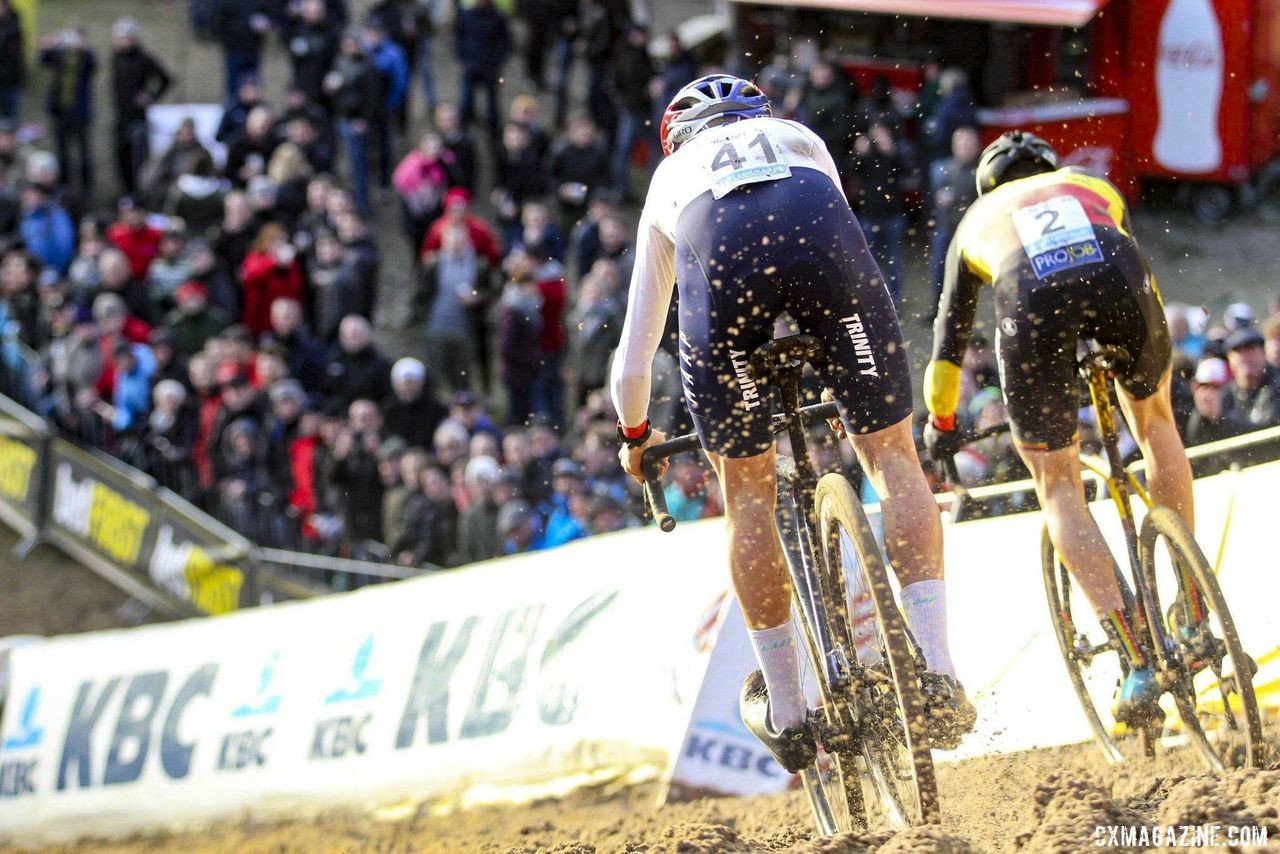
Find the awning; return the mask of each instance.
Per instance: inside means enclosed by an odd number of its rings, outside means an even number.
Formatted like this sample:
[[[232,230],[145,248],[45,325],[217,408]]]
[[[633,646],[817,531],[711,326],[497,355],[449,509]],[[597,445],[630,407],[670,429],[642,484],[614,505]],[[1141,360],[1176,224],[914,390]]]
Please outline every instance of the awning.
[[[1092,19],[1109,0],[738,0],[738,2],[762,2],[768,4],[878,13],[903,16],[977,20],[1051,26],[1082,27]]]

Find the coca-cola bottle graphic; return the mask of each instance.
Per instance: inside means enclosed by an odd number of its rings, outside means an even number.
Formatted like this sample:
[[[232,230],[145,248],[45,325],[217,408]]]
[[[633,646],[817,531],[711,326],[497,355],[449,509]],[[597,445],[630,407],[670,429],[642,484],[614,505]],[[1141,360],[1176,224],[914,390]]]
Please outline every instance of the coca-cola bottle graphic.
[[[1170,0],[1158,33],[1156,79],[1158,119],[1153,148],[1158,163],[1169,170],[1192,173],[1212,172],[1221,165],[1222,147],[1219,131],[1219,115],[1224,73],[1224,61],[1221,29],[1211,0]]]

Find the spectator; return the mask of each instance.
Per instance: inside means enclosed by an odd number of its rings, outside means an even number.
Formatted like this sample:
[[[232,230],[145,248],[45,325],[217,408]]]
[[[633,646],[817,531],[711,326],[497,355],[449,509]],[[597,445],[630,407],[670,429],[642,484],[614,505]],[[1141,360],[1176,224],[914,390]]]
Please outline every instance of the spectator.
[[[57,200],[52,188],[37,184],[29,184],[23,191],[21,216],[18,230],[26,249],[43,265],[53,269],[60,275],[66,272],[75,254],[75,226],[70,216]]]
[[[21,21],[10,0],[0,0],[0,120],[14,121],[18,120],[21,96],[26,77],[24,35]]]
[[[587,66],[588,78],[587,104],[590,117],[607,139],[612,139],[615,128],[613,106],[608,87],[611,63],[626,15],[625,5],[611,0],[583,0],[581,8],[581,51]]]
[[[504,555],[520,554],[532,550],[539,533],[537,516],[525,501],[512,501],[504,504],[499,512],[496,532],[500,540],[500,553]]]
[[[1256,313],[1250,304],[1238,302],[1227,306],[1223,315],[1223,323],[1229,333],[1237,331],[1246,327],[1253,326],[1256,322]]]
[[[558,97],[568,74],[568,66],[572,56],[572,46],[570,40],[576,27],[577,9],[577,0],[536,0],[522,5],[519,10],[526,23],[527,35],[525,46],[525,69],[527,78],[537,92],[544,92],[547,87],[545,69],[548,47],[555,47],[556,73],[555,89]]]
[[[167,378],[156,384],[153,390],[153,406],[145,425],[142,444],[147,453],[142,468],[156,480],[159,485],[185,497],[192,497],[195,492],[195,475],[191,460],[191,447],[195,437],[194,411],[187,405],[188,391],[182,383]]]
[[[163,213],[182,220],[191,236],[204,236],[215,232],[224,210],[224,198],[227,182],[215,175],[212,160],[198,157],[192,163],[191,171],[179,175],[169,187],[161,203]]]
[[[476,180],[477,158],[474,143],[460,119],[457,106],[450,102],[440,102],[434,107],[433,114],[435,128],[442,140],[444,147],[453,157],[458,173],[458,184],[469,192],[475,192]]]
[[[405,357],[397,361],[391,368],[392,394],[384,398],[381,406],[386,432],[390,435],[402,437],[411,447],[428,448],[432,446],[435,432],[448,413],[436,398],[429,382],[425,366],[420,360]]]
[[[1239,328],[1226,339],[1225,346],[1232,381],[1222,388],[1222,416],[1229,426],[1232,436],[1254,430],[1280,425],[1280,371],[1266,362],[1263,335],[1252,325]]]
[[[950,67],[942,70],[938,76],[937,99],[932,108],[924,117],[920,132],[923,161],[932,170],[935,164],[955,154],[954,138],[959,129],[977,126],[973,95],[970,88],[967,74],[959,68]]]
[[[422,35],[431,31],[431,8],[437,0],[376,0],[369,10],[366,20],[366,28],[371,23],[380,28],[387,38],[398,47],[405,59],[405,92],[393,114],[397,128],[401,133],[406,129],[408,116],[408,93],[411,88],[411,77],[415,64],[419,61],[421,48],[426,44],[426,63],[430,62],[430,42]],[[433,108],[435,103],[433,79],[428,69],[424,76],[428,109]]]
[[[18,250],[7,253],[0,261],[0,317],[6,324],[17,324],[18,339],[29,346],[39,347],[43,323],[36,282],[40,274],[41,263],[31,252]]]
[[[521,212],[520,230],[516,235],[513,243],[525,248],[534,250],[536,254],[553,260],[563,266],[565,251],[564,240],[560,231],[553,221],[548,207],[540,201],[532,200],[525,203]]]
[[[223,201],[223,218],[211,247],[225,273],[238,275],[244,260],[264,223],[257,220],[248,204],[247,197],[242,191],[233,191],[226,194]]]
[[[162,232],[149,223],[147,211],[128,196],[121,198],[118,204],[119,219],[106,230],[107,240],[124,253],[128,260],[131,276],[140,281],[146,281],[151,263],[158,253]]]
[[[141,182],[146,199],[158,208],[169,193],[170,186],[182,176],[201,168],[201,162],[207,162],[208,174],[212,174],[212,158],[210,153],[199,140],[194,120],[189,117],[182,119],[175,131],[170,147],[148,165]]]
[[[101,284],[99,264],[100,256],[108,245],[99,223],[92,219],[81,220],[79,231],[79,243],[76,255],[69,266],[67,276],[71,298],[78,303],[88,303],[99,289]]]
[[[439,465],[427,465],[420,476],[421,502],[410,516],[410,523],[395,557],[401,565],[439,568],[453,565],[457,549],[458,511],[451,494],[451,484],[447,470]]]
[[[270,0],[220,0],[216,6],[212,22],[212,32],[222,46],[224,57],[225,81],[225,99],[228,103],[235,97],[242,79],[247,75],[257,75],[259,71],[263,37],[273,30]]]
[[[410,448],[399,436],[390,436],[382,442],[376,455],[385,488],[382,507],[383,531],[379,541],[389,545],[388,551],[393,561],[396,557],[397,545],[402,542],[404,533],[412,523],[412,516],[421,510],[420,501],[409,501],[411,496],[420,495],[420,483],[421,471],[430,462],[427,454],[420,448]]]
[[[392,391],[390,379],[390,365],[377,349],[372,340],[372,328],[366,319],[357,315],[350,315],[342,320],[339,332],[339,346],[331,354],[326,370],[325,388],[326,396],[339,401],[346,405],[358,399],[377,401],[386,398]]]
[[[337,55],[340,36],[340,24],[330,17],[324,0],[302,0],[298,5],[298,14],[289,27],[287,46],[292,66],[293,85],[302,91],[312,103],[318,104],[324,101],[323,82]]]
[[[228,318],[238,317],[240,313],[240,297],[239,288],[221,268],[210,244],[204,239],[196,239],[191,241],[187,260],[190,280],[199,283],[205,287],[209,303],[217,308]]]
[[[270,408],[265,425],[265,454],[264,463],[276,490],[283,494],[291,491],[293,487],[293,477],[292,456],[294,444],[302,431],[302,419],[307,407],[307,393],[296,380],[288,378],[278,378],[269,383],[263,382]],[[264,348],[263,353],[270,353],[270,348]]]
[[[543,533],[535,548],[552,548],[586,536],[588,532],[584,521],[581,503],[585,489],[582,468],[569,457],[555,461],[551,469],[552,483],[552,494],[548,503],[540,509],[545,519]]]
[[[246,187],[252,179],[266,174],[267,166],[279,142],[274,132],[273,118],[270,109],[264,105],[258,105],[249,112],[243,129],[236,133],[228,147],[225,173],[237,187]]]
[[[496,488],[501,477],[501,470],[496,460],[489,456],[478,456],[471,459],[465,467],[464,480],[468,500],[466,510],[460,515],[458,539],[458,562],[464,564],[491,559],[499,554],[501,545],[498,537],[497,526],[500,506],[495,499]]]
[[[510,105],[510,121],[522,126],[528,134],[530,143],[540,159],[544,160],[549,152],[552,140],[539,116],[539,102],[534,96],[527,94],[520,94],[512,98]]]
[[[264,104],[260,80],[257,74],[244,74],[241,79],[234,99],[226,105],[215,134],[215,139],[225,144],[231,143],[244,129],[250,112]]]
[[[654,91],[656,95],[654,101],[658,114],[655,119],[660,119],[660,115],[679,90],[698,76],[697,62],[690,51],[681,42],[677,30],[668,30],[664,36],[664,49],[660,54],[665,57]]]
[[[150,407],[151,391],[151,376],[155,369],[154,359],[149,349],[144,345],[118,341],[112,350],[113,362],[111,406],[101,408],[100,412],[116,432],[123,432],[141,426]]]
[[[473,383],[475,345],[471,315],[474,308],[479,305],[486,290],[489,272],[486,262],[478,256],[468,241],[465,230],[455,226],[444,233],[441,250],[424,269],[424,302],[427,307],[426,350],[428,359],[441,373],[451,391],[469,389]]]
[[[859,136],[856,140],[852,173],[857,185],[858,218],[873,255],[879,263],[895,305],[901,307],[901,279],[902,259],[901,248],[907,226],[905,186],[911,171],[905,152],[887,124],[876,120],[871,125],[867,136]]]
[[[821,59],[809,67],[807,82],[799,92],[799,100],[797,108],[798,118],[826,141],[838,167],[843,168],[850,154],[853,129],[851,119],[853,101],[850,90],[850,83],[831,61]]]
[[[576,273],[580,276],[585,275],[592,267],[600,254],[599,223],[606,217],[617,213],[617,204],[622,199],[612,190],[596,190],[590,197],[587,214],[570,233],[570,246],[573,252]]]
[[[1264,353],[1267,363],[1273,368],[1280,369],[1280,314],[1272,316],[1262,324],[1261,331],[1264,338]]]
[[[311,294],[309,319],[319,341],[327,346],[336,341],[339,325],[344,316],[358,313],[361,303],[358,282],[343,265],[344,255],[342,245],[333,234],[325,232],[318,236],[314,257],[308,269],[308,280]]]
[[[401,202],[405,232],[416,264],[418,257],[417,247],[420,247],[429,225],[444,214],[444,197],[447,190],[461,181],[453,156],[445,147],[439,133],[427,132],[421,138],[417,147],[406,155],[394,172],[393,183]]]
[[[1224,417],[1223,403],[1224,389],[1231,381],[1231,372],[1224,360],[1210,357],[1201,361],[1197,367],[1191,384],[1194,406],[1187,421],[1185,437],[1187,445],[1195,445],[1227,438],[1235,434],[1232,426]]]
[[[346,287],[357,296],[357,312],[367,319],[372,319],[377,300],[377,291],[380,263],[380,254],[376,243],[370,235],[366,221],[354,212],[347,212],[337,216],[337,234],[343,248],[342,275],[350,277],[351,281]]]
[[[284,228],[276,223],[268,223],[262,227],[241,266],[242,298],[243,307],[241,321],[255,339],[269,328],[271,307],[276,300],[284,298],[301,300],[303,295],[303,280],[300,262]]]
[[[651,117],[653,106],[648,87],[657,73],[649,52],[649,31],[643,24],[632,22],[627,29],[626,38],[620,44],[612,60],[612,89],[618,121],[613,157],[613,185],[624,201],[634,201],[634,196],[630,181],[630,165],[636,142],[643,138],[647,140],[653,135],[646,126]]]
[[[1205,339],[1203,332],[1203,312],[1195,309],[1195,315],[1201,322],[1193,324],[1193,310],[1183,303],[1171,302],[1165,305],[1165,316],[1171,342],[1175,350],[1184,354],[1195,361],[1203,355]]]
[[[288,375],[298,381],[308,393],[318,393],[324,381],[325,347],[313,338],[305,326],[302,306],[298,300],[290,298],[280,298],[271,305],[269,339],[280,346]]]
[[[157,60],[141,46],[139,26],[131,18],[121,18],[113,27],[114,49],[112,69],[112,87],[115,112],[115,147],[118,175],[125,193],[131,195],[137,191],[140,172],[149,155],[147,109],[169,89],[171,82],[169,74]]]
[[[356,399],[350,403],[347,427],[339,433],[334,446],[334,464],[331,475],[333,485],[345,491],[344,527],[347,540],[354,545],[367,540],[378,540],[382,534],[382,501],[384,486],[378,468],[376,454],[382,442],[381,419],[377,408],[369,399]]]
[[[27,163],[31,153],[30,148],[19,142],[17,131],[18,127],[16,119],[8,119],[0,117],[0,200],[16,200],[25,181]],[[0,228],[11,224],[9,217],[0,217]]]
[[[268,179],[277,189],[277,208],[285,222],[293,224],[306,208],[306,190],[314,171],[302,148],[292,142],[285,142],[276,147],[267,165],[266,174]]]
[[[165,318],[165,325],[172,333],[175,347],[182,357],[188,359],[202,351],[207,341],[228,325],[229,319],[218,306],[209,305],[206,286],[194,281],[189,281],[178,287],[174,294],[176,306]]]
[[[574,402],[578,408],[585,403],[589,392],[607,386],[609,359],[620,340],[624,310],[611,293],[603,276],[596,274],[589,274],[580,281],[576,304],[569,315],[567,326],[571,330],[570,359],[576,387]]]
[[[932,312],[936,314],[936,307],[942,291],[942,274],[948,248],[956,227],[966,210],[977,198],[975,172],[981,148],[977,130],[969,125],[954,130],[951,141],[952,157],[935,162],[930,170],[933,226],[930,249],[934,295]]]
[[[334,157],[334,141],[330,119],[328,112],[299,89],[291,87],[286,93],[285,107],[276,124],[275,133],[278,139],[292,143],[300,149],[315,172],[322,173],[332,170]]]
[[[619,216],[611,215],[602,218],[598,225],[599,247],[592,269],[598,264],[612,265],[617,270],[617,277],[627,288],[630,284],[633,266],[634,254],[629,231]]]
[[[495,268],[502,262],[498,243],[488,223],[471,213],[471,194],[460,186],[447,191],[444,198],[445,214],[429,226],[421,248],[422,264],[428,264],[441,247],[444,230],[449,227],[460,225],[466,229],[472,248]]]
[[[533,145],[527,128],[516,122],[508,122],[504,127],[501,146],[497,148],[495,155],[496,175],[491,201],[496,211],[499,224],[504,232],[504,242],[509,246],[517,226],[519,214],[524,204],[545,194],[549,188],[549,176],[541,158]]]
[[[608,155],[603,145],[599,142],[597,129],[590,118],[579,116],[571,121],[567,135],[557,143],[550,156],[549,172],[560,206],[561,221],[566,231],[571,230],[586,212],[588,200],[592,189],[610,184]]]
[[[540,365],[534,389],[534,411],[549,416],[553,424],[560,426],[564,420],[563,359],[568,341],[564,325],[564,318],[567,290],[563,265],[547,256],[541,246],[535,246],[523,250],[533,268],[533,275],[541,295],[540,308],[541,316],[539,346]]]
[[[531,262],[524,260],[508,271],[511,277],[504,288],[499,305],[497,350],[500,377],[506,388],[508,403],[507,424],[518,425],[526,423],[533,411],[534,388],[542,361],[539,350],[542,336],[542,298]]]
[[[130,265],[125,254],[118,249],[113,248],[104,251],[99,260],[102,293],[110,293],[119,296],[131,314],[149,328],[154,319],[151,314],[151,303],[145,283],[132,276]],[[143,333],[141,340],[146,340],[146,333]]]
[[[150,265],[146,282],[151,306],[150,317],[163,317],[174,305],[174,295],[177,288],[189,278],[189,272],[186,255],[187,237],[181,223],[170,221],[162,233],[157,256]]]
[[[355,201],[360,211],[370,211],[368,150],[370,134],[379,108],[379,85],[378,71],[366,55],[356,34],[348,31],[340,40],[340,49],[332,69],[324,78],[323,88],[332,106],[342,144],[346,152]]]
[[[66,29],[57,36],[41,39],[39,59],[50,75],[46,106],[55,137],[63,184],[70,187],[74,175],[78,182],[78,191],[87,198],[93,192],[93,154],[90,142],[90,131],[93,115],[94,79],[97,69],[97,55],[89,48],[83,28]]]
[[[484,93],[490,139],[494,141],[498,140],[501,121],[498,96],[499,81],[510,50],[510,36],[505,18],[494,6],[492,0],[477,0],[468,7],[461,7],[458,12],[454,32],[456,54],[462,66],[462,76],[460,96],[460,122],[467,126],[473,121],[475,92],[478,88]]]
[[[370,59],[380,78],[378,109],[374,112],[372,129],[378,152],[380,186],[385,187],[390,185],[393,166],[393,145],[392,122],[394,117],[398,116],[405,105],[410,72],[409,63],[403,48],[388,36],[388,31],[379,15],[372,14],[366,18],[363,29],[364,43]]]

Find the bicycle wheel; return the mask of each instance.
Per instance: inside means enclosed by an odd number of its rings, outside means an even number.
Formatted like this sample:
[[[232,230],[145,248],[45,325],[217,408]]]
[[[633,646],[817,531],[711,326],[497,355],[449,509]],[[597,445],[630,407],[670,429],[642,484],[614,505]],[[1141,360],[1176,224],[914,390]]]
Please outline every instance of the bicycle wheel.
[[[1113,721],[1105,698],[1100,705],[1094,697],[1111,698],[1124,675],[1124,666],[1118,651],[1111,647],[1094,613],[1079,587],[1073,585],[1069,572],[1059,560],[1046,526],[1042,531],[1041,546],[1042,571],[1051,622],[1067,672],[1095,740],[1109,762],[1121,762],[1124,758],[1109,726]],[[1099,641],[1091,640],[1090,634]]]
[[[895,828],[940,821],[940,809],[926,723],[924,702],[916,671],[914,647],[901,616],[873,533],[851,486],[843,476],[833,473],[821,477],[814,494],[819,527],[818,554],[825,589],[833,597],[838,597],[832,611],[841,616],[838,637],[852,656],[854,652],[853,632],[848,616],[848,596],[844,576],[844,549],[853,548],[872,600],[878,638],[887,667],[866,668],[853,696],[862,757],[888,823]]]
[[[1169,507],[1154,506],[1143,521],[1139,541],[1143,579],[1156,601],[1157,613],[1149,621],[1154,647],[1166,651],[1159,664],[1187,735],[1211,769],[1219,771],[1233,765],[1260,766],[1264,749],[1261,718],[1252,682],[1255,665],[1243,650],[1236,627],[1213,570],[1181,517]],[[1165,550],[1155,547],[1163,539]]]
[[[799,633],[808,655],[820,696],[821,709],[810,713],[810,723],[818,734],[818,754],[813,766],[801,771],[799,776],[820,833],[827,835],[865,830],[867,821],[853,735],[854,718],[844,692],[828,678],[832,664],[818,639],[817,621],[822,621],[832,639],[838,638],[838,611],[831,617],[825,603],[833,598],[825,593],[823,579],[815,566],[809,575],[806,566],[812,536],[806,513],[799,512],[792,495],[785,490],[779,497],[776,522],[793,581],[793,610],[801,629]],[[837,654],[836,666],[847,676],[848,664]]]

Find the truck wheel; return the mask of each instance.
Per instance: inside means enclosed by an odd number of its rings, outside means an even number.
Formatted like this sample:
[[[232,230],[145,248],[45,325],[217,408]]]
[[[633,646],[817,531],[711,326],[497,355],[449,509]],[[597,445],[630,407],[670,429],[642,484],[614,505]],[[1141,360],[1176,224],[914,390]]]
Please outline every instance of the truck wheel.
[[[1188,201],[1191,212],[1195,219],[1204,225],[1217,226],[1225,222],[1233,208],[1233,193],[1231,187],[1215,184],[1206,184],[1193,187],[1190,191]]]

